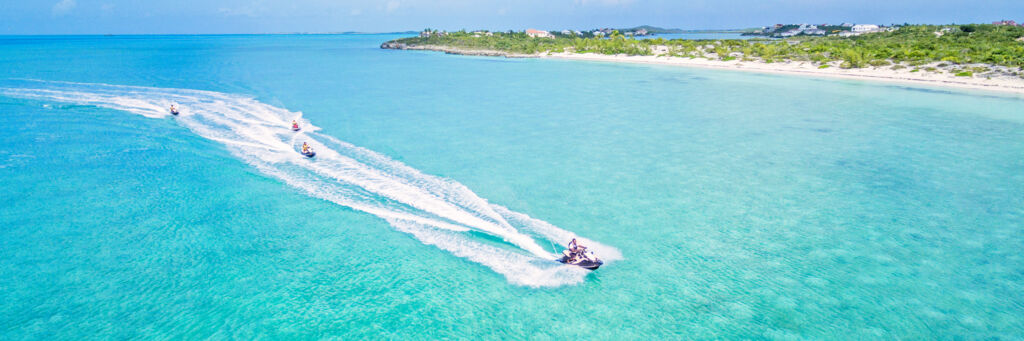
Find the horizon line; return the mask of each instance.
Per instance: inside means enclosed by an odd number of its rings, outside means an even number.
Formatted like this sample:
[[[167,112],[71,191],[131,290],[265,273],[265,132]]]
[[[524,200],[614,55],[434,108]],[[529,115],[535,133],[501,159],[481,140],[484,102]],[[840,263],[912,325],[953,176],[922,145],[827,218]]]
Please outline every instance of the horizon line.
[[[219,35],[223,36],[232,35],[365,35],[418,33],[423,30],[403,30],[401,31],[371,32],[349,31],[302,32],[254,32],[242,33],[238,32],[234,33],[61,33],[39,34],[0,34],[0,37],[21,36],[212,36]],[[632,28],[644,26],[649,26],[666,29],[693,32],[708,31],[741,30],[762,27],[766,26],[753,26],[734,28],[712,28],[692,29],[670,28],[656,26],[654,25],[644,24],[626,28]],[[991,22],[973,23],[910,23],[910,25],[959,25],[982,24],[980,25],[992,24]],[[498,32],[514,31],[518,32],[519,30],[510,29],[497,31],[493,30],[485,30],[483,31]],[[480,29],[471,30],[466,28],[447,32],[456,32],[461,30],[468,31],[475,31]],[[903,25],[896,23],[890,23],[893,25]],[[796,24],[790,23],[785,25]]]

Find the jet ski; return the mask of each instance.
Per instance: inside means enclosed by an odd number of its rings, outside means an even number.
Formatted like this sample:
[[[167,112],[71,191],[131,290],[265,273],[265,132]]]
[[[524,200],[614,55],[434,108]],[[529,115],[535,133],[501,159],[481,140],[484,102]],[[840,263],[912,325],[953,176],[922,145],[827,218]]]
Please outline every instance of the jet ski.
[[[295,125],[292,126],[292,131],[299,131],[302,129],[299,126]]]
[[[584,248],[582,248],[574,254],[571,250],[565,250],[562,252],[562,256],[558,261],[565,264],[578,266],[590,270],[596,270],[604,263],[594,255],[592,251],[588,251]]]
[[[172,115],[177,116],[179,113],[179,111],[175,109],[171,109],[170,112]]]
[[[312,158],[316,155],[315,151],[311,148],[308,148],[307,152],[299,152],[308,158]]]

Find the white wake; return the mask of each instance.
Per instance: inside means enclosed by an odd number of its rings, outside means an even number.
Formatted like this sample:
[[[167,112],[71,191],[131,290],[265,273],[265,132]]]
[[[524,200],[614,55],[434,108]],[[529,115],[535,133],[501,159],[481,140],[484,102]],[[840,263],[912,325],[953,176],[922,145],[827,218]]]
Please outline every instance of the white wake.
[[[483,265],[505,276],[511,283],[530,286],[556,286],[581,282],[588,271],[572,266],[565,266],[552,261],[556,256],[536,242],[535,237],[561,244],[572,238],[579,238],[607,262],[622,259],[617,249],[583,238],[545,222],[488,202],[458,182],[425,174],[386,156],[319,133],[317,127],[297,113],[262,103],[250,97],[208,91],[60,82],[27,82],[16,87],[0,88],[0,94],[12,97],[90,105],[124,111],[152,118],[170,117],[167,107],[176,103],[181,114],[174,118],[193,132],[205,138],[222,143],[232,154],[261,171],[313,196],[378,216],[400,231],[410,234],[425,244],[432,245],[458,256]],[[468,231],[485,233],[508,242],[505,247],[486,244],[473,238]],[[296,147],[307,141],[317,152],[316,158],[308,159],[298,153]],[[298,120],[303,129],[297,133],[290,130],[291,120]]]

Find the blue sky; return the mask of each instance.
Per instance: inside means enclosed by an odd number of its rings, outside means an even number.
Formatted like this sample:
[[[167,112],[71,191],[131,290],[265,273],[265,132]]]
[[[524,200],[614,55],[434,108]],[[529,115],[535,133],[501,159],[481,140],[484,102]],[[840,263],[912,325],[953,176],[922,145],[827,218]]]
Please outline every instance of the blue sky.
[[[641,24],[688,29],[755,27],[777,23],[835,23],[846,22],[883,24],[898,23],[948,23],[989,22],[1001,19],[1024,21],[1024,0],[787,0],[783,1],[731,0],[709,1],[629,0],[405,0],[123,0],[0,0],[0,34],[78,34],[227,33],[331,32],[347,31],[382,32],[418,30],[426,27],[453,30],[464,28],[500,30],[533,28],[550,29],[636,26]]]

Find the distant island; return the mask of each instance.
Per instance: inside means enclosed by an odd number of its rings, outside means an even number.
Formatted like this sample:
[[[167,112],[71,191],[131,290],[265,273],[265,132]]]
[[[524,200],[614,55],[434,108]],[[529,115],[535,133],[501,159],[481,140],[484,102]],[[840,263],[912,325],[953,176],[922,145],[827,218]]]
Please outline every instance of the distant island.
[[[590,38],[610,36],[614,31],[625,36],[632,37],[648,36],[660,34],[672,34],[685,33],[686,31],[679,29],[663,28],[646,25],[629,28],[601,28],[581,31],[577,30],[569,30],[553,31],[549,32],[552,37],[560,36],[569,37]],[[546,31],[533,30],[531,31],[544,32],[548,32]]]
[[[881,31],[885,29],[878,25],[865,24],[857,25],[846,23],[835,25],[830,25],[826,23],[821,25],[803,24],[777,24],[771,27],[763,27],[759,29],[743,33],[743,35],[772,37],[781,38],[804,35],[809,36],[824,36],[833,35],[848,36]]]
[[[665,34],[703,33],[741,33],[757,31],[759,29],[737,29],[715,30],[686,30],[675,28],[664,28],[647,25],[643,25],[631,28],[609,29],[598,29],[609,35],[613,31],[617,30],[622,34],[628,36],[647,36]]]
[[[638,36],[679,32],[681,30],[642,26],[626,29],[630,34],[614,29],[546,31],[530,29],[517,32],[462,31],[452,32],[425,30],[415,37],[397,39],[383,43],[381,47],[386,49],[431,50],[455,54],[514,57],[554,58],[667,64],[791,73],[806,73],[859,78],[888,79],[1007,90],[1024,93],[1024,28],[1011,22],[998,22],[991,24],[943,25],[897,25],[886,27],[875,25],[778,25],[768,28],[745,30],[750,34],[765,36],[748,39],[728,39],[698,40],[653,38],[633,39]],[[786,33],[782,39],[770,38],[780,31]]]

